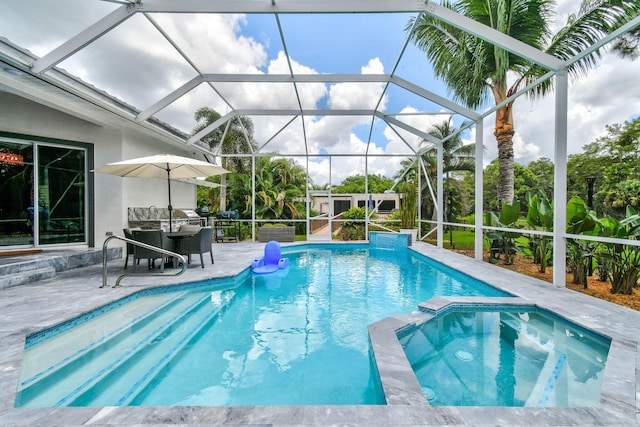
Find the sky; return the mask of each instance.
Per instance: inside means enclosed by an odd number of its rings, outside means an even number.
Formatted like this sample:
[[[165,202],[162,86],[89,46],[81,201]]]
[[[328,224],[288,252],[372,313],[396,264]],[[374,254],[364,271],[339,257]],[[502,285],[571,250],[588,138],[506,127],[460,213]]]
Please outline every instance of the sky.
[[[289,67],[299,74],[377,74],[395,72],[397,76],[442,96],[448,96],[447,88],[435,78],[423,53],[410,43],[398,62],[406,37],[406,27],[411,14],[342,14],[278,15],[286,45],[282,41],[274,15],[145,15],[137,14],[63,62],[58,66],[142,110],[200,73],[289,74]],[[410,151],[406,144],[416,146],[418,138],[378,120],[373,121],[371,144],[367,144],[372,123],[371,116],[330,116],[307,118],[303,127],[300,119],[287,124],[292,117],[254,117],[255,141],[267,151],[304,155],[303,129],[306,135],[309,153],[317,155],[309,161],[309,172],[315,184],[330,182],[337,184],[350,175],[365,172],[362,156],[335,156],[329,166],[328,154],[370,153],[367,172],[393,177],[399,169],[399,164]],[[291,85],[222,83],[216,86],[217,92],[205,83],[155,115],[187,133],[195,126],[193,111],[202,106],[208,106],[223,114],[230,110],[225,100],[235,108],[296,108],[298,96],[305,109],[363,109],[376,107],[388,113],[403,113],[397,118],[421,130],[447,119],[440,107],[392,84],[382,98],[383,84],[299,84],[297,95]],[[571,81],[569,89],[568,153],[579,153],[583,146],[606,134],[606,125],[623,122],[640,114],[640,60],[633,61],[605,52],[598,65],[585,76]],[[97,0],[2,0],[4,8],[0,18],[0,35],[41,57],[117,7],[115,3]],[[515,135],[514,140],[515,160],[523,165],[544,156],[553,159],[555,96],[532,100],[523,97],[516,101],[514,112]],[[492,115],[484,121],[484,165],[496,158],[497,150],[493,133],[494,119]],[[580,4],[574,0],[559,0],[554,28],[559,29]],[[195,69],[171,46],[154,25],[160,26],[193,62]],[[475,128],[463,135],[464,140],[475,141]],[[454,123],[459,124],[463,118],[454,115]],[[304,165],[304,158],[294,158]]]

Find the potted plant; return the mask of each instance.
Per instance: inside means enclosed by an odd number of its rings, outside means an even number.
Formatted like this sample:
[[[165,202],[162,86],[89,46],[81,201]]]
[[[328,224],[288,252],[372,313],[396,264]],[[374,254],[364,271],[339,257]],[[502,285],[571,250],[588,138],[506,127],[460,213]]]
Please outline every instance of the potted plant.
[[[400,233],[411,234],[411,239],[410,244],[417,239],[416,217],[417,213],[417,189],[414,180],[408,180],[399,185],[400,207],[401,218]]]

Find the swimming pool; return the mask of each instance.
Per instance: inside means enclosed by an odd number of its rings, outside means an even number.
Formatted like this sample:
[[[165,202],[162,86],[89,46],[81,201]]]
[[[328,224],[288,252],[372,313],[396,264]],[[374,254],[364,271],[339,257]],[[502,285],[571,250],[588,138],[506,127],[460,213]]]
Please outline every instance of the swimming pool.
[[[430,405],[437,406],[511,406],[544,407],[595,407],[599,403],[606,362],[611,343],[609,339],[573,324],[534,306],[500,306],[486,307],[453,305],[418,327],[406,329],[399,336],[400,343]]]
[[[409,250],[385,250],[362,245],[312,245],[287,250],[282,254],[290,259],[290,267],[273,275],[255,276],[245,273],[236,278],[150,290],[49,331],[28,337],[15,406],[224,405],[383,404],[384,400],[370,359],[367,325],[384,317],[415,310],[417,303],[439,295],[486,296],[510,296]]]

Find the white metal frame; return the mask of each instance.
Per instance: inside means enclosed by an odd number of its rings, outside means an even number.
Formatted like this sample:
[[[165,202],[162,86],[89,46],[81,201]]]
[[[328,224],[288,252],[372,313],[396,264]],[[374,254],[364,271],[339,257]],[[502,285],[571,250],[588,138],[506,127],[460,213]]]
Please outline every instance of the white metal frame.
[[[238,116],[287,116],[292,118],[266,141],[259,142],[259,149],[252,156],[252,171],[255,171],[255,155],[260,155],[274,138],[296,120],[301,120],[307,167],[309,151],[304,118],[330,115],[371,116],[371,130],[376,119],[384,121],[397,135],[400,128],[435,144],[437,148],[438,176],[442,177],[442,142],[400,120],[400,113],[379,111],[379,107],[390,86],[394,85],[411,92],[439,106],[449,114],[458,114],[469,120],[468,126],[476,125],[475,236],[475,257],[482,259],[482,174],[483,120],[502,106],[549,78],[556,78],[556,91],[554,225],[554,283],[558,286],[565,286],[564,272],[566,241],[565,219],[567,134],[567,94],[568,88],[566,67],[623,33],[639,25],[640,18],[635,19],[584,53],[565,62],[428,0],[223,0],[103,0],[121,5],[115,10],[40,58],[32,57],[9,46],[0,49],[0,61],[25,73],[36,82],[50,85],[63,91],[65,96],[85,100],[97,115],[106,111],[154,133],[170,143],[186,146],[210,156],[219,156],[200,141],[202,137],[220,126],[225,126],[225,133],[231,120]],[[399,77],[395,73],[409,41],[407,37],[390,74],[370,75],[335,74],[331,75],[300,75],[293,72],[279,16],[285,14],[330,13],[407,13],[428,14],[541,66],[549,71],[544,77],[524,88],[504,102],[480,114]],[[136,14],[144,15],[151,23],[196,72],[195,77],[143,110],[132,109],[58,70],[56,66]],[[276,75],[218,74],[204,74],[152,17],[151,13],[225,13],[274,14],[289,66],[289,73]],[[162,125],[153,115],[199,86],[208,84],[229,107],[229,113],[194,136],[182,135]],[[384,89],[374,110],[309,110],[302,107],[297,86],[301,83],[383,83]],[[245,110],[236,108],[220,94],[215,85],[223,82],[288,83],[293,85],[297,98],[298,109],[273,109]],[[443,203],[443,184],[441,178],[436,183],[438,246],[442,247]],[[403,139],[414,154],[419,154]],[[365,154],[366,160],[370,155],[368,147]],[[60,108],[74,109],[69,104]],[[16,86],[24,83],[14,79]],[[286,157],[291,157],[286,153],[279,153]]]

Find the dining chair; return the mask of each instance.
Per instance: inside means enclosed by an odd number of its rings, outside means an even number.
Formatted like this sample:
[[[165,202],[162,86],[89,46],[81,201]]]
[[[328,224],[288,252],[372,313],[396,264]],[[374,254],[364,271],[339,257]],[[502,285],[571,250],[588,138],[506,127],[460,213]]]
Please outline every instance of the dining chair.
[[[187,262],[191,263],[191,254],[197,253],[200,255],[201,265],[204,269],[203,253],[210,253],[212,264],[214,263],[214,259],[212,251],[213,229],[212,227],[201,227],[199,231],[195,235],[178,240],[176,249],[177,253],[187,256]]]
[[[179,226],[179,232],[193,232],[195,233],[199,231],[201,227],[200,225],[188,224],[184,224]]]
[[[148,269],[155,268],[154,261],[159,258],[161,262],[159,271],[164,272],[164,266],[168,257],[161,252],[145,248],[134,244],[134,273],[136,270],[136,266],[140,259],[147,259],[148,263]],[[165,238],[161,230],[135,230],[132,232],[134,240],[162,249],[164,249],[163,244]]]
[[[127,269],[129,256],[133,256],[134,254],[134,245],[130,243],[126,242],[126,249],[125,260],[124,269]],[[141,230],[140,228],[123,228],[123,232],[124,236],[125,237],[132,240],[134,239],[132,232],[134,231]]]

